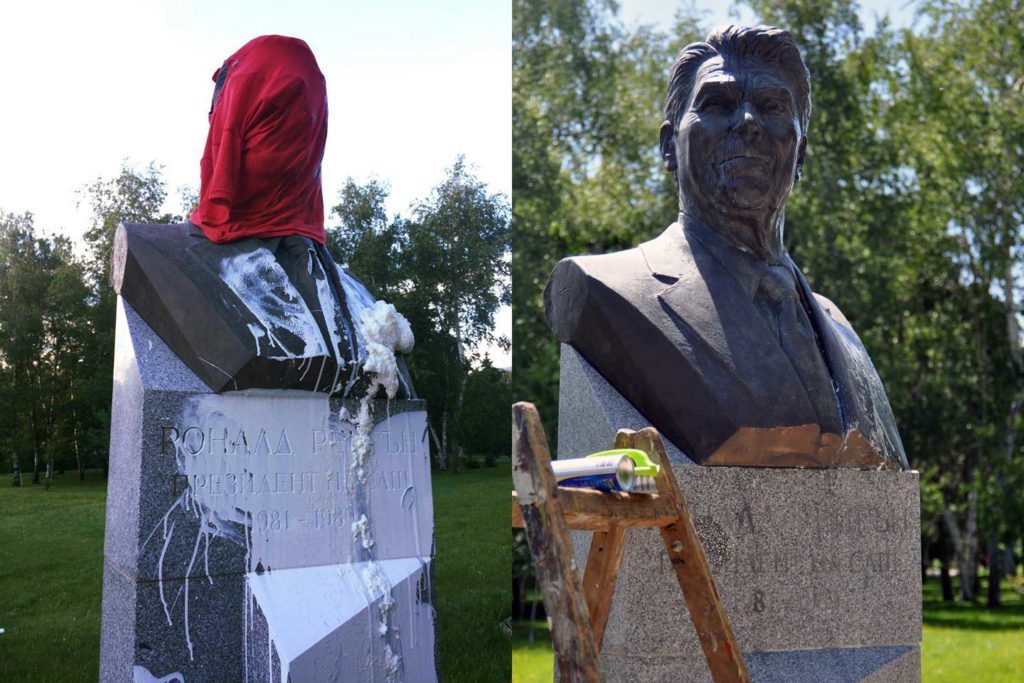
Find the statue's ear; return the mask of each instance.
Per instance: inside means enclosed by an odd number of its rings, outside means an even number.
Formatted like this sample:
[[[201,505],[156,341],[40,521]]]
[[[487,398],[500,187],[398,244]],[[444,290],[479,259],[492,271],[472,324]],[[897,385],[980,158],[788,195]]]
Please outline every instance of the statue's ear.
[[[804,164],[806,150],[807,140],[806,136],[802,136],[798,146],[798,152],[795,171],[794,183],[798,182],[801,178],[802,168]]]
[[[675,152],[674,127],[670,121],[664,121],[660,129],[660,149],[662,157],[666,167],[669,172],[676,172],[678,165]]]

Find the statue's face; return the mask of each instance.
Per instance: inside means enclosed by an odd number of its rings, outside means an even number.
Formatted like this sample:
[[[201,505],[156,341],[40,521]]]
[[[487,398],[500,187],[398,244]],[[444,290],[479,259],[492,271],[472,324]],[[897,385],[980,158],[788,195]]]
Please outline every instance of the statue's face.
[[[697,72],[690,102],[674,133],[675,154],[678,161],[678,176],[684,196],[725,212],[755,214],[774,211],[784,204],[793,185],[797,163],[805,144],[792,87],[784,78],[777,66],[757,60],[723,59],[719,56],[705,61]]]

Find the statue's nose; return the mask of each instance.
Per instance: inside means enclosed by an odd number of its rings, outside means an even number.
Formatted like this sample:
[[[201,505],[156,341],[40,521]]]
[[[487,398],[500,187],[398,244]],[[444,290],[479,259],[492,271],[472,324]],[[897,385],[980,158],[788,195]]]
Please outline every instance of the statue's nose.
[[[735,126],[736,131],[744,140],[755,140],[760,138],[763,133],[762,125],[759,117],[755,109],[749,101],[744,100],[740,105],[737,114],[737,122]]]

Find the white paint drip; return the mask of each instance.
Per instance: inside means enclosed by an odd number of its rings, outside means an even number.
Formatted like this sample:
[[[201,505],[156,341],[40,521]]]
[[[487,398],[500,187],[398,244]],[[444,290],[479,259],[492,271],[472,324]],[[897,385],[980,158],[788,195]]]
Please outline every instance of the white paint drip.
[[[365,395],[361,400],[359,412],[354,422],[356,429],[352,442],[352,458],[350,468],[360,486],[366,486],[368,465],[373,453],[371,403],[379,388],[383,386],[389,402],[396,396],[399,385],[396,351],[407,353],[414,347],[414,338],[408,321],[389,302],[371,302],[358,313],[358,330],[366,349],[362,371],[369,376],[370,384]],[[376,630],[379,637],[386,638],[393,631],[395,645],[401,645],[397,627],[391,625],[391,616],[394,609],[393,587],[371,555],[363,571],[363,578],[374,602],[379,601],[380,620]],[[391,642],[384,643],[384,661],[387,682],[396,681],[401,669],[401,655],[392,651]],[[371,526],[365,512],[352,528],[357,539],[367,551],[374,545]]]
[[[342,358],[339,351],[342,347],[342,336],[350,339],[349,347],[353,352],[357,352],[356,346],[357,342],[352,337],[350,330],[340,330],[338,325],[339,317],[336,311],[336,301],[326,274],[323,270],[324,265],[317,257],[315,251],[310,250],[308,254],[309,260],[309,272],[316,284],[317,296],[324,317],[332,348],[336,350],[335,357],[337,362],[334,376],[331,381],[330,389],[332,393],[337,391],[339,387],[338,377],[346,365],[346,359]]]
[[[389,680],[393,679],[398,675],[401,659],[399,655],[393,653],[390,644],[385,644],[384,649],[386,674]],[[381,634],[386,634],[386,631]]]
[[[164,543],[160,555],[157,568],[158,572],[158,578],[159,594],[169,626],[172,624],[171,618],[164,593],[163,571],[164,559],[168,546],[172,537],[175,522],[172,522],[170,532],[167,528],[167,522],[169,514],[174,508],[173,506],[164,516],[162,521],[164,530]]]
[[[255,323],[248,323],[248,329],[254,338],[256,349],[256,355],[259,356],[261,347],[260,341],[266,334],[265,330]]]
[[[368,290],[343,268],[335,264],[336,272],[344,292],[350,319],[356,322],[353,332],[355,339],[351,346],[352,354],[351,363],[354,368],[365,353],[365,339],[358,323],[364,311],[375,306],[375,300]],[[348,395],[359,376],[357,372],[353,371],[344,389],[344,395]],[[333,389],[333,393],[341,392],[341,387],[336,385]]]

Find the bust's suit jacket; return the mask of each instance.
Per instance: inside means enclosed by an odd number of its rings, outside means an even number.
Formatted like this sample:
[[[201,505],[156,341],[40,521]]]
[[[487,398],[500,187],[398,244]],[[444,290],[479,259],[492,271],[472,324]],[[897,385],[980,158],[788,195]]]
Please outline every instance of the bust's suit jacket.
[[[626,252],[568,258],[555,267],[544,294],[546,320],[560,341],[570,344],[664,435],[698,463],[706,461],[741,428],[770,429],[818,424],[821,432],[841,437],[855,429],[889,467],[907,468],[906,456],[881,381],[856,333],[833,303],[813,293],[793,262],[786,256],[834,386],[837,419],[821,419],[778,338],[737,278],[729,255],[707,248],[696,233],[675,223],[656,238]]]

